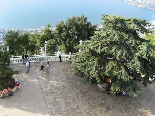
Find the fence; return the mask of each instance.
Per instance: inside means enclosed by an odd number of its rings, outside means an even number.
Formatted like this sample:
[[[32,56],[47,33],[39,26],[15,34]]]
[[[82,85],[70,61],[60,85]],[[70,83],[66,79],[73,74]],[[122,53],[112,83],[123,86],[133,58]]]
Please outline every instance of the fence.
[[[32,62],[40,62],[40,59],[44,59],[46,63],[47,62],[56,61],[60,61],[58,56],[45,56],[47,57],[37,55],[35,56],[30,56],[29,58],[31,63]],[[17,64],[15,63],[19,64],[17,63],[23,63],[22,56],[15,56],[11,58],[10,59],[10,63],[13,64]],[[69,59],[69,55],[63,55],[61,56],[62,60],[63,61],[68,61]],[[74,57],[74,55],[70,56],[73,57]]]

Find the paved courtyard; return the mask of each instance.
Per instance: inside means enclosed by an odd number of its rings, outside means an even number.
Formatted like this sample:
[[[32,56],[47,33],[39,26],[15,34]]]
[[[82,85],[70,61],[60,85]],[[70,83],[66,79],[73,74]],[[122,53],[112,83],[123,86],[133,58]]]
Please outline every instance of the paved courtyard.
[[[26,73],[25,70],[26,67],[22,64],[15,64],[10,66],[15,69],[21,70],[21,74],[15,75],[22,84],[22,88],[15,93],[13,97],[8,97],[5,99],[0,99],[0,116],[155,116],[155,107],[154,109],[155,103],[155,83],[145,88],[143,92],[137,97],[128,97],[116,96],[113,94],[108,95],[101,91],[97,86],[90,84],[86,84],[82,83],[81,78],[74,75],[74,68],[67,62],[50,62],[50,70],[48,75],[45,71],[41,71],[39,63],[31,63],[30,73]]]

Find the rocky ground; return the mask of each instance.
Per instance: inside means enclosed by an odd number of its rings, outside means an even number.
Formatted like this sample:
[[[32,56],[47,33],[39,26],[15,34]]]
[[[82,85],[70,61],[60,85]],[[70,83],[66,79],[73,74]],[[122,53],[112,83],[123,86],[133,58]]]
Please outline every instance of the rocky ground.
[[[133,98],[134,97],[128,97],[116,96],[113,94],[108,95],[101,91],[97,86],[90,84],[85,84],[80,81],[83,80],[79,77],[75,76],[74,72],[74,68],[69,63],[65,62],[59,63],[61,62],[52,62],[51,65],[50,69],[50,73],[48,74],[43,71],[40,71],[40,69],[36,67],[36,73],[39,80],[40,86],[42,90],[44,97],[46,101],[47,109],[49,110],[49,114],[58,116],[56,115],[67,116],[144,116],[148,116],[155,115],[154,107],[155,103],[154,99],[155,97],[155,90],[152,89],[155,87],[155,84],[152,85],[144,89],[144,92],[137,97]],[[38,63],[37,66],[38,67]]]

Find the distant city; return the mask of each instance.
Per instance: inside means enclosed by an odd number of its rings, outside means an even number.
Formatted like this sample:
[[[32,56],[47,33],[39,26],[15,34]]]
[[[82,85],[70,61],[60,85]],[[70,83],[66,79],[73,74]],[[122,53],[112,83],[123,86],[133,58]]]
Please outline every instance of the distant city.
[[[155,0],[123,0],[129,4],[135,5],[139,7],[145,8],[153,10],[155,10]]]
[[[10,31],[17,32],[18,31],[20,36],[22,34],[26,32],[27,32],[31,34],[38,33],[42,33],[44,28],[45,28],[43,25],[42,27],[35,29],[0,29],[0,45],[3,45],[5,43],[3,41],[6,34]],[[52,28],[50,29],[54,31],[55,29],[56,28]]]

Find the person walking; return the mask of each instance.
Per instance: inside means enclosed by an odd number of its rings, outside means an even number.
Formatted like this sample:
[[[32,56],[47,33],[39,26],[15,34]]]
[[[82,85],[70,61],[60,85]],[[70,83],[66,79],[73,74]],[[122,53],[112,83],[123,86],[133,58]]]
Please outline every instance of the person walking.
[[[59,55],[60,62],[62,62],[61,57],[61,53],[62,55],[61,48],[58,52],[58,57]]]
[[[29,69],[30,67],[30,59],[28,55],[27,59],[29,63]]]
[[[46,73],[49,73],[49,69],[50,65],[48,61],[47,64],[46,69]]]
[[[27,59],[26,61],[26,73],[30,72],[29,71],[29,63]]]

